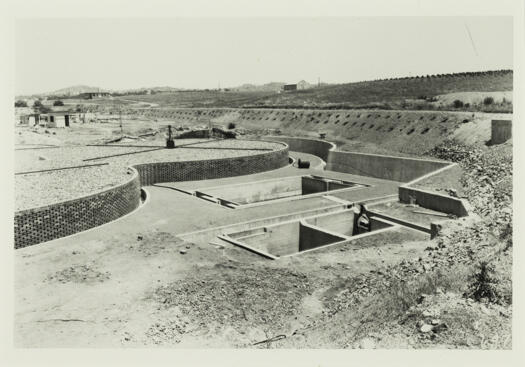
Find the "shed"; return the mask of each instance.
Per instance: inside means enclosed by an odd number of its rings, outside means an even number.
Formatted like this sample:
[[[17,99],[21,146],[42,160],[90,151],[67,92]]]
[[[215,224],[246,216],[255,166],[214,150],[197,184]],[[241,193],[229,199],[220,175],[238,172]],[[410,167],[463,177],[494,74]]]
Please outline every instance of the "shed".
[[[30,126],[35,126],[39,124],[40,118],[40,114],[38,113],[32,113],[30,114],[24,114],[19,116],[19,123],[22,124]]]
[[[63,127],[69,127],[71,122],[74,118],[75,113],[67,112],[50,112],[42,115],[41,120],[45,120],[45,126],[50,128]]]

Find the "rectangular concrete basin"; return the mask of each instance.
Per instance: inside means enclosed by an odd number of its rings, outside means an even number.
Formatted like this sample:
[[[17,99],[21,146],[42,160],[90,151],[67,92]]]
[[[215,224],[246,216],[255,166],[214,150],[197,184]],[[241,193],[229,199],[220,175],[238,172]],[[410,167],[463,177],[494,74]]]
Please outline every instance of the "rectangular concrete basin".
[[[247,205],[257,203],[320,193],[337,190],[363,186],[353,182],[331,179],[323,177],[306,175],[308,176],[297,176],[266,180],[208,188],[198,190],[197,196],[202,195],[215,198],[218,201],[222,200],[237,206]]]
[[[240,242],[246,246],[271,255],[278,257],[292,254],[313,248],[346,240],[345,237],[334,235],[306,225],[300,221],[295,221],[276,225],[258,228],[251,230],[230,234],[228,236],[238,242]]]
[[[266,257],[274,259],[295,254],[329,245],[347,243],[357,236],[368,235],[375,231],[390,228],[393,224],[378,218],[370,218],[370,232],[353,235],[354,219],[354,210],[344,210],[339,212],[318,215],[298,220],[233,232],[218,237],[229,242]]]

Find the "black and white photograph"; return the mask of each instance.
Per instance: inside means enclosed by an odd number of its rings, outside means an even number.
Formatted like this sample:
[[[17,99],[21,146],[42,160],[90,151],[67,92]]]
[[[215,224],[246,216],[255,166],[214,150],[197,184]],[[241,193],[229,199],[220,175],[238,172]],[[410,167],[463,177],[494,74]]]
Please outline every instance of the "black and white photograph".
[[[472,1],[446,2],[471,9],[463,13],[434,11],[429,1],[391,1],[392,8],[413,4],[417,11],[374,11],[330,13],[256,13],[227,13],[169,11],[155,17],[147,12],[119,17],[121,2],[106,12],[24,13],[17,9],[11,20],[12,89],[1,101],[8,107],[6,143],[14,170],[5,172],[12,184],[5,222],[7,257],[12,260],[11,340],[15,350],[71,349],[256,350],[396,351],[516,351],[516,307],[514,229],[514,163],[513,144],[524,98],[515,96],[523,41],[523,13],[523,1],[504,1],[500,12],[470,8]],[[91,2],[99,10],[104,2]]]

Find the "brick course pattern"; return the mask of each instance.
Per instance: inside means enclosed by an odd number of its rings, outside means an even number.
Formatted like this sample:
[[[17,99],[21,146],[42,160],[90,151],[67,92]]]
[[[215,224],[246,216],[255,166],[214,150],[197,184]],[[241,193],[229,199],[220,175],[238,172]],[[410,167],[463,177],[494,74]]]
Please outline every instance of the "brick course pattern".
[[[140,183],[138,173],[133,169],[133,177],[126,183],[92,195],[55,204],[37,208],[20,211],[15,213],[14,226],[15,249],[24,247],[66,236],[92,228],[111,221],[131,212],[140,205]]]
[[[211,160],[189,161],[145,164],[135,165],[134,167],[139,172],[141,185],[145,186],[163,182],[172,182],[202,180],[237,176],[257,173],[280,168],[289,164],[288,146],[280,150],[255,155]]]
[[[42,207],[16,212],[14,220],[15,244],[15,249],[37,244],[66,236],[92,228],[114,220],[135,210],[140,205],[140,187],[162,182],[198,180],[236,176],[257,173],[280,168],[289,164],[288,147],[284,146],[281,150],[249,156],[209,160],[142,164],[133,166],[133,176],[128,182],[101,192],[77,199]]]

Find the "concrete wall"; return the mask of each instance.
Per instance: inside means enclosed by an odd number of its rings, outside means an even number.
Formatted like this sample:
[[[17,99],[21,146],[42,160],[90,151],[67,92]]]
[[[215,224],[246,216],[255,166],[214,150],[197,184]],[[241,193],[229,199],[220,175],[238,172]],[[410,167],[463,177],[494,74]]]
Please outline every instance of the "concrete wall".
[[[379,230],[385,228],[387,228],[393,226],[376,217],[372,216],[368,219],[370,219],[370,231],[374,231]]]
[[[318,156],[326,162],[328,158],[328,154],[331,149],[335,149],[335,145],[327,141],[319,140],[315,139],[299,138],[284,136],[268,136],[263,140],[279,141],[288,144],[290,151],[294,151],[299,152],[306,153]]]
[[[458,217],[468,216],[467,204],[461,199],[439,194],[434,192],[402,186],[399,189],[399,200],[403,203],[410,203],[410,197],[414,197],[416,200],[416,204],[422,207],[437,211],[454,215]]]
[[[329,170],[383,179],[401,182],[407,182],[446,166],[450,163],[437,161],[398,157],[360,153],[348,152],[331,151],[328,158],[326,170]]]
[[[303,251],[334,243],[345,240],[344,238],[335,236],[329,233],[323,232],[313,228],[307,226],[301,225],[300,226],[299,251]]]
[[[14,220],[14,232],[15,248],[20,248],[63,237],[92,228],[111,221],[131,212],[140,205],[140,185],[137,172],[134,172],[132,179],[125,183],[98,193],[77,199],[42,207],[16,212]]]
[[[305,221],[309,224],[334,232],[349,236],[352,236],[353,231],[354,217],[354,213],[352,210],[348,210],[342,213],[335,213],[306,219]]]
[[[312,139],[300,138],[281,136],[269,136],[264,140],[280,141],[288,144],[291,151],[295,151],[312,154],[321,158],[327,162],[325,169],[335,171],[384,179],[401,182],[406,182],[410,181],[448,165],[449,163],[441,161],[418,159],[352,152],[335,151],[335,145],[327,141]]]
[[[512,120],[491,120],[491,144],[500,144],[505,142],[512,137]]]
[[[246,244],[254,248],[258,249],[276,256],[282,256],[295,253],[299,251],[300,231],[300,222],[292,222],[279,225],[268,227],[264,233],[249,237],[243,237],[237,238],[238,241]]]
[[[220,187],[207,189],[205,188],[199,191],[209,195],[242,204],[246,204],[261,201],[299,195],[301,195],[301,177],[285,177],[285,178],[274,180],[267,180],[242,184],[226,185]]]
[[[305,195],[327,191],[328,187],[328,183],[326,181],[313,178],[309,177],[302,177],[302,194]]]

